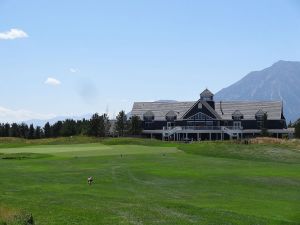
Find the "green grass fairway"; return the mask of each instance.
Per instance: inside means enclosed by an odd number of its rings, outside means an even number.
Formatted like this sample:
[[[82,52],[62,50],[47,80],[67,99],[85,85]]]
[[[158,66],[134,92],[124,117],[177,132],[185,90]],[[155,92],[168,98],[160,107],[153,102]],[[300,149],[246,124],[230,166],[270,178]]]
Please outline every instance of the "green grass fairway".
[[[0,144],[0,225],[1,223],[1,206],[11,209],[24,210],[31,213],[37,225],[90,225],[129,224],[138,225],[159,224],[182,225],[186,224],[209,225],[285,225],[300,225],[300,152],[298,147],[283,145],[242,145],[226,143],[179,144],[116,139],[117,140],[103,140],[98,143],[72,144],[54,143],[10,143]],[[87,176],[95,177],[95,185],[87,186]]]

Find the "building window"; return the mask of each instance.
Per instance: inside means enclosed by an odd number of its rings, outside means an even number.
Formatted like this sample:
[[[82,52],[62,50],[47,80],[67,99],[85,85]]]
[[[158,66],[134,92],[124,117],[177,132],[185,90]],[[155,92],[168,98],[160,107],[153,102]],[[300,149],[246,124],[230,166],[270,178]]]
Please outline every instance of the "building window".
[[[145,122],[145,129],[153,128],[152,127],[153,122]]]
[[[267,113],[260,109],[255,115],[255,116],[257,123],[257,128],[260,129],[266,128],[267,124],[266,125],[267,121]]]
[[[203,113],[200,112],[188,118],[188,120],[214,120],[213,118]]]
[[[148,111],[144,113],[143,116],[143,120],[148,122],[152,122],[155,118],[154,113],[152,111]]]
[[[238,110],[237,110],[233,112],[232,115],[232,119],[235,121],[239,121],[243,119],[244,117],[242,113]]]
[[[177,118],[177,114],[173,111],[169,111],[166,115],[165,117],[167,121],[175,121]]]

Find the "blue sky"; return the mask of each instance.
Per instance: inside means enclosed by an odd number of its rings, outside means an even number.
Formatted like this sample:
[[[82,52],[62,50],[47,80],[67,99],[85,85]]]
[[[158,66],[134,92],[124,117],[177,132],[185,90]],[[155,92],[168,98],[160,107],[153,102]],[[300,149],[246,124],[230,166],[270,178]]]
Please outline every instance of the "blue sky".
[[[149,0],[108,1],[92,0],[0,0],[0,121],[24,120],[32,118],[47,118],[57,115],[78,115],[96,112],[102,113],[107,111],[112,116],[122,109],[129,111],[134,101],[146,101],[162,99],[189,100],[196,100],[200,92],[206,87],[215,92],[237,81],[251,71],[265,68],[279,60],[300,61],[300,2],[296,0],[203,1]]]

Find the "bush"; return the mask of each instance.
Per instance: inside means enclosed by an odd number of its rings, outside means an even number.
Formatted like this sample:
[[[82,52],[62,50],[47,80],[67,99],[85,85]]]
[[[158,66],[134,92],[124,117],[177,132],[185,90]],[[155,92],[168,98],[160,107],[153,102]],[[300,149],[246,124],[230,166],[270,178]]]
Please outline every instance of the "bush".
[[[23,212],[19,214],[15,216],[15,217],[12,223],[10,224],[15,225],[34,225],[34,222],[32,214],[24,212]]]

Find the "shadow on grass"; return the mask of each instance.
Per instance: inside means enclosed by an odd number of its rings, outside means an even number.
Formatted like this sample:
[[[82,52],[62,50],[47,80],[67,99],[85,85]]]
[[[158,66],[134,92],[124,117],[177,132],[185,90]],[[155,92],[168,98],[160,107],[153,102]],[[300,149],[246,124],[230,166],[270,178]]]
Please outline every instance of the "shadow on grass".
[[[47,154],[33,153],[10,153],[8,154],[0,154],[0,159],[7,160],[18,160],[33,159],[37,159],[50,157],[52,156]]]

